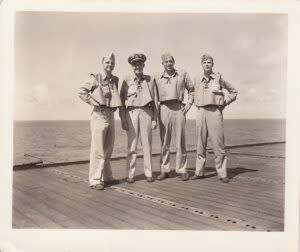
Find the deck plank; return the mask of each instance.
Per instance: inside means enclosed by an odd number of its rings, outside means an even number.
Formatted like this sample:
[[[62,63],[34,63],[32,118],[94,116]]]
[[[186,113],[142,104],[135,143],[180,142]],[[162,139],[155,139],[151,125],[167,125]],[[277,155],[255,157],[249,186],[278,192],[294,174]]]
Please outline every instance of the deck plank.
[[[229,217],[237,218],[242,220],[246,220],[250,222],[262,225],[262,224],[267,227],[277,227],[282,225],[283,217],[279,217],[260,213],[256,211],[251,211],[246,208],[242,205],[238,205],[232,206],[226,202],[216,202],[214,197],[209,198],[195,197],[186,197],[187,193],[180,193],[172,191],[164,190],[159,190],[156,188],[148,188],[145,190],[139,186],[134,187],[136,188],[130,188],[130,189],[139,191],[143,193],[148,194],[159,197],[169,200],[195,207],[218,214],[226,215]]]
[[[109,188],[101,192],[89,189],[87,181],[88,175],[88,164],[80,164],[67,166],[20,170],[14,172],[13,223],[13,228],[98,228],[131,229],[219,230],[245,230],[238,226],[180,210],[156,203],[127,195]],[[208,155],[207,166],[207,178],[202,180],[183,182],[174,177],[168,179],[164,181],[146,182],[143,169],[143,160],[139,158],[137,164],[135,185],[123,183],[116,186],[184,204],[218,214],[247,221],[265,227],[274,231],[282,231],[284,218],[284,158],[273,158],[244,155],[249,154],[270,155],[273,149],[277,155],[284,153],[284,145],[277,145],[274,149],[271,145],[267,147],[234,149],[235,152],[241,152],[229,156],[228,171],[232,178],[229,184],[220,183],[215,174],[213,155]],[[115,178],[122,179],[126,178],[125,160],[112,161],[112,169]],[[188,171],[192,176],[195,165],[195,153],[188,153]],[[153,162],[155,176],[159,174],[159,157],[154,157]],[[171,156],[171,166],[174,166],[175,156]]]
[[[144,223],[143,220],[136,221],[136,218],[129,218],[125,221],[117,217],[117,216],[124,217],[123,219],[127,219],[127,215],[124,209],[128,210],[128,214],[131,215],[130,211],[121,205],[111,204],[109,198],[103,198],[103,195],[102,195],[100,204],[95,203],[95,199],[94,199],[96,191],[90,189],[86,187],[78,193],[77,192],[78,183],[74,188],[74,184],[66,180],[57,182],[52,178],[40,188],[39,187],[40,192],[35,189],[35,193],[41,197],[46,197],[57,201],[58,205],[62,205],[61,208],[66,214],[73,218],[81,219],[89,228],[127,228],[130,224],[134,228],[141,228],[146,224],[150,227],[158,227],[148,222]],[[50,178],[41,172],[43,174],[35,173],[31,174],[30,178]],[[111,223],[112,216],[115,220]],[[73,191],[69,191],[71,187]],[[57,190],[53,190],[54,187]],[[127,220],[130,220],[129,224]],[[48,191],[52,189],[52,191]]]
[[[23,228],[21,229],[27,228],[38,227],[38,224],[34,222],[34,220],[23,214],[17,207],[13,207],[12,216],[12,227],[15,228]]]
[[[149,209],[143,208],[143,216],[147,214],[148,215],[147,218],[152,220],[152,222],[157,222],[157,218],[162,214],[162,212],[167,210],[167,208],[163,206],[158,206],[155,204],[151,204],[151,208]],[[133,207],[138,208],[142,208],[142,205],[148,205],[149,207],[149,203],[141,201],[140,201],[132,200],[132,199],[118,193],[116,194],[112,191],[109,195],[109,200],[111,200],[111,198],[114,194],[119,197],[115,199],[119,202],[122,202],[122,204],[127,205],[129,204]],[[186,213],[181,213],[181,211],[179,211],[179,217],[180,217],[178,222],[182,225],[182,227],[188,228],[189,227],[195,227],[195,220],[199,221],[199,219],[193,219],[193,222],[188,223],[186,219],[187,216]],[[175,222],[176,224],[176,219],[172,218],[171,216],[167,216],[167,219],[169,219],[169,221],[168,225],[175,226],[172,228],[176,227]],[[162,219],[158,222],[161,224],[163,223],[163,219]],[[87,185],[84,185],[84,188],[81,189],[81,191],[85,189]],[[211,225],[211,223],[208,225],[207,223],[207,228],[210,229],[209,225]],[[218,228],[221,228],[220,224],[219,226],[218,224]],[[162,207],[165,209],[158,209]],[[153,214],[156,213],[156,215]]]
[[[32,199],[30,199],[24,195],[24,193],[17,188],[14,188],[13,198],[16,200],[21,207],[22,213],[28,218],[32,220],[36,223],[38,228],[63,228],[62,224],[54,222],[53,220],[44,214],[41,210],[42,208],[43,210],[43,205],[39,202],[36,201],[35,204],[30,204]]]

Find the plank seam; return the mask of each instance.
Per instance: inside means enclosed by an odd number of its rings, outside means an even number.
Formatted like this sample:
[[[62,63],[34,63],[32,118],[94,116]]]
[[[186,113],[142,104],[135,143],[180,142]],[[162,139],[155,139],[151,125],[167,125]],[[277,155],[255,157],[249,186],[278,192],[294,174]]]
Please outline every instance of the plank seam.
[[[251,230],[270,232],[272,230],[255,224],[251,224],[247,221],[215,213],[205,210],[199,208],[193,207],[173,201],[167,200],[162,198],[156,197],[142,193],[136,191],[130,190],[116,186],[110,186],[108,188],[121,193],[137,198],[144,200],[150,201],[154,203],[163,205],[187,212],[204,217],[213,219],[221,221],[228,224],[235,224],[238,226]],[[70,174],[69,172],[66,172],[55,169],[52,169],[47,171],[62,175],[66,177],[78,179],[78,182],[82,181],[83,182],[88,183],[88,180],[78,176]]]

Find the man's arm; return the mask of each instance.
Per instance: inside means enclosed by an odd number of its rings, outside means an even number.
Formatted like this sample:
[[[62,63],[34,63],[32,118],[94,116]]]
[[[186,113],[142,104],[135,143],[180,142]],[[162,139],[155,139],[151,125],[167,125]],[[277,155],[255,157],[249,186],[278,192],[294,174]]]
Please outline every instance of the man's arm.
[[[152,129],[155,129],[157,127],[159,112],[158,95],[158,89],[154,78],[153,83],[153,104],[154,102],[153,110],[153,114]]]
[[[122,107],[119,107],[119,115],[121,122],[122,129],[127,131],[128,129],[128,124],[126,118],[126,111],[125,102],[127,95],[127,83],[124,79],[121,85],[120,92],[120,97],[122,105]]]
[[[96,101],[91,97],[91,93],[94,91],[97,86],[97,82],[96,77],[92,74],[90,74],[89,78],[82,87],[79,88],[79,92],[78,94],[80,99],[81,99],[88,104],[92,105],[93,106],[97,106],[99,105],[97,101]]]
[[[193,83],[188,73],[185,73],[184,80],[186,90],[187,88],[188,94],[188,99],[187,103],[183,109],[182,109],[184,113],[187,113],[189,109],[190,109],[192,105],[194,100],[194,96],[195,92]]]
[[[225,106],[229,105],[231,103],[236,100],[238,92],[237,91],[232,85],[233,84],[231,84],[223,79],[221,75],[220,80],[220,82],[221,86],[227,90],[228,91],[228,95],[225,99]]]

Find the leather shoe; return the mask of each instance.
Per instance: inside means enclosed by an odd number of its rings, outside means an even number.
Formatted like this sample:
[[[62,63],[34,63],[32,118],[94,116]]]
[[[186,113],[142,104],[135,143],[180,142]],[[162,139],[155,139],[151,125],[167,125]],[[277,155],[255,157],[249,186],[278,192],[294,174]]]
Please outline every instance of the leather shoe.
[[[220,180],[224,183],[228,183],[230,181],[228,177],[223,177],[225,178],[220,178]]]
[[[206,176],[202,175],[202,176],[197,175],[193,175],[193,176],[189,178],[192,180],[202,179]]]
[[[95,184],[97,185],[93,185],[89,186],[93,189],[98,190],[104,190],[104,185],[102,184]]]
[[[163,180],[169,177],[169,174],[167,173],[162,172],[157,178],[157,180]]]
[[[189,174],[187,173],[183,173],[181,176],[181,180],[184,181],[190,180],[189,179]]]
[[[155,179],[152,177],[146,177],[147,182],[153,182]]]
[[[127,181],[129,183],[134,183],[135,182],[134,178],[127,178],[126,182]]]

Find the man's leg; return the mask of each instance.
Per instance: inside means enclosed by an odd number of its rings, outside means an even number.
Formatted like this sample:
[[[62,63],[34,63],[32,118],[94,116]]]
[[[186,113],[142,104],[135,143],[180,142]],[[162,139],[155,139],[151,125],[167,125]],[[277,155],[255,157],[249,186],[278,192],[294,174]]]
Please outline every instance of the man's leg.
[[[152,121],[152,110],[149,108],[142,108],[141,111],[139,119],[140,127],[140,134],[144,157],[144,168],[145,176],[149,178],[153,177],[152,176],[152,131],[151,127]]]
[[[160,120],[160,128],[161,148],[161,162],[160,160],[161,166],[161,173],[169,173],[170,171],[170,148],[172,129],[172,111],[165,105],[161,105]]]
[[[135,171],[136,165],[137,152],[137,148],[139,133],[139,126],[138,117],[139,113],[138,109],[133,109],[129,111],[127,109],[126,113],[126,117],[129,129],[127,132],[128,140],[128,148],[127,163],[128,177],[129,179],[133,179]]]
[[[99,111],[95,111],[92,113],[91,122],[91,130],[92,134],[91,147],[90,159],[89,174],[89,182],[91,186],[99,185],[101,181],[103,176],[103,171],[105,162],[104,141],[104,140],[106,136],[108,126],[108,122],[103,112]]]
[[[186,135],[185,137],[186,131],[186,119],[184,114],[181,110],[180,107],[175,113],[176,118],[175,125],[175,134],[176,140],[175,138],[176,144],[176,172],[180,174],[184,174],[186,173],[187,163],[186,142]]]
[[[227,176],[227,157],[225,149],[224,138],[223,117],[222,112],[219,108],[215,107],[217,108],[208,111],[207,116],[208,134],[211,140],[212,145],[215,155],[215,164],[217,173],[220,179],[221,178],[226,178]]]
[[[110,163],[110,159],[113,151],[114,146],[115,132],[114,112],[112,110],[108,110],[109,124],[105,140],[105,166],[103,172],[103,181],[112,181],[113,179],[111,167]]]
[[[206,112],[205,108],[201,107],[199,107],[198,109],[197,107],[196,118],[196,129],[197,149],[196,164],[195,175],[198,176],[204,176],[204,172],[206,159],[207,133],[208,135],[206,120],[205,116]]]

